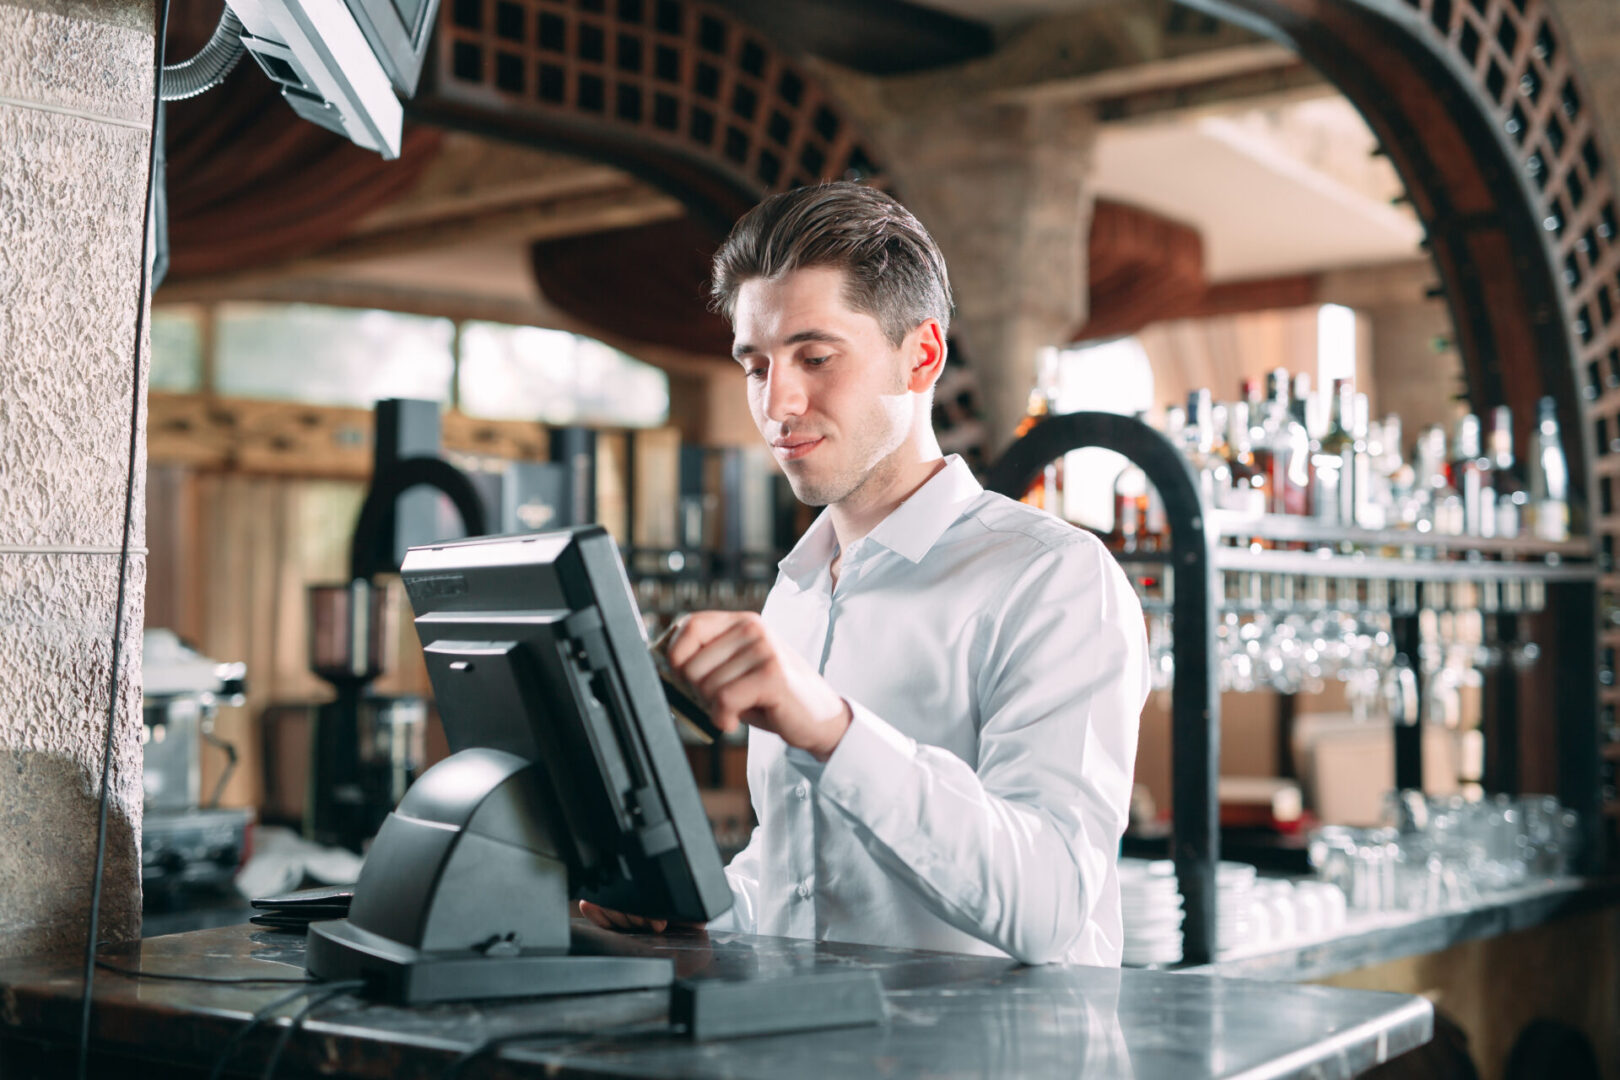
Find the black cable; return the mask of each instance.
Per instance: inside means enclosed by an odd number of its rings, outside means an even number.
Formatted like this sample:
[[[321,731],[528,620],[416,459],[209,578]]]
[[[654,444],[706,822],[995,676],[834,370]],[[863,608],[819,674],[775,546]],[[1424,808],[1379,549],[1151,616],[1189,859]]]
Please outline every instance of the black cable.
[[[293,1035],[313,1010],[323,1004],[352,990],[363,988],[366,984],[364,980],[352,980],[329,984],[320,992],[311,997],[291,1019],[288,1025],[279,1035],[261,1075],[261,1080],[273,1080],[275,1071],[284,1050]]]
[[[248,1022],[228,1040],[219,1057],[210,1071],[208,1080],[220,1080],[226,1065],[237,1049],[249,1034],[278,1010],[291,1002],[315,992],[328,984],[312,983],[311,985],[291,992],[277,998],[254,1013]]]
[[[677,1034],[684,1030],[684,1025],[665,1023],[655,1027],[644,1021],[593,1032],[561,1029],[541,1029],[524,1031],[488,1038],[464,1051],[447,1066],[439,1080],[456,1080],[470,1063],[487,1054],[510,1045],[547,1039],[561,1039],[573,1043],[638,1033],[654,1035]]]
[[[161,972],[121,967],[102,959],[96,959],[96,967],[128,977],[175,981],[221,984],[257,985],[266,984],[319,984],[319,979],[267,976],[257,977],[247,976],[237,977]]]
[[[113,739],[119,697],[118,686],[139,440],[138,425],[141,396],[141,351],[147,307],[148,267],[147,256],[152,218],[152,200],[156,163],[166,34],[169,16],[169,0],[158,0],[157,29],[154,52],[151,124],[152,137],[149,153],[141,234],[139,283],[134,339],[128,460],[109,677],[109,704],[101,767],[97,839],[85,956],[77,1070],[79,1080],[86,1077],[101,895],[103,885]]]

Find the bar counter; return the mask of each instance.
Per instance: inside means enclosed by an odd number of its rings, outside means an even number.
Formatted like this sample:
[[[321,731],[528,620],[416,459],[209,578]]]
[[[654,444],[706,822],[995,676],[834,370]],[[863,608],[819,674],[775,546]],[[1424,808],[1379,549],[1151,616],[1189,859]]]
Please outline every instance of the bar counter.
[[[883,1025],[695,1044],[667,1032],[667,993],[651,991],[569,998],[400,1008],[342,996],[317,1007],[286,1046],[280,1076],[436,1077],[464,1051],[491,1039],[543,1030],[549,1037],[504,1046],[469,1065],[464,1076],[661,1077],[1066,1077],[1194,1080],[1198,1077],[1350,1077],[1421,1045],[1433,1036],[1433,1010],[1426,1000],[1405,995],[1262,982],[1196,974],[1075,967],[1027,967],[1002,959],[734,934],[609,935],[576,920],[574,933],[594,951],[672,958],[679,978],[765,979],[815,970],[862,968],[880,973],[889,1020]],[[257,1011],[295,987],[163,981],[101,970],[97,976],[91,1075],[174,1079],[205,1075],[232,1035]],[[71,1075],[79,1008],[81,958],[66,954],[0,963],[0,1074],[10,1079]],[[303,936],[242,925],[173,935],[102,950],[107,963],[148,972],[236,978],[302,976]],[[258,1075],[297,1001],[245,1038],[232,1062],[232,1073]]]

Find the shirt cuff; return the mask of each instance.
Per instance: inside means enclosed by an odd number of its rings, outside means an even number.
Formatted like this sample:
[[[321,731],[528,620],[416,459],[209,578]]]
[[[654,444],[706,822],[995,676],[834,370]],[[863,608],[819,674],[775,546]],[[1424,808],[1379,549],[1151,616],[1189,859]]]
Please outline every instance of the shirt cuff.
[[[787,751],[786,758],[823,793],[848,808],[852,808],[860,790],[881,790],[885,785],[885,777],[893,778],[916,755],[917,743],[856,701],[845,699],[851,710],[851,723],[825,764],[807,752],[793,747]]]

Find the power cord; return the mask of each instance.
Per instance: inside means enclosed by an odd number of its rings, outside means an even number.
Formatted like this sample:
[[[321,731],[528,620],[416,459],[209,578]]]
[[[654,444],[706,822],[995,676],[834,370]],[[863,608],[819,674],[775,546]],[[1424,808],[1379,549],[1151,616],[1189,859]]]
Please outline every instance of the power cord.
[[[153,971],[119,966],[99,957],[94,964],[98,968],[131,978],[229,985],[254,985],[277,984],[299,985],[320,983],[319,979],[311,978],[264,976],[219,976]]]
[[[261,1075],[261,1080],[273,1080],[275,1071],[284,1050],[293,1035],[313,1010],[323,1004],[352,990],[362,988],[366,985],[364,980],[353,980],[328,984],[325,988],[307,1001],[291,1019],[290,1023],[279,1035]]]
[[[99,911],[104,875],[113,741],[119,696],[119,676],[139,441],[138,426],[140,404],[141,344],[144,336],[148,282],[148,250],[152,220],[152,198],[157,157],[166,35],[169,18],[169,0],[158,0],[153,72],[151,120],[152,139],[149,153],[141,235],[139,285],[134,339],[128,459],[109,676],[109,701],[101,767],[97,838],[85,955],[77,1069],[78,1080],[86,1078],[99,923]]]
[[[247,1036],[284,1006],[323,989],[329,989],[337,984],[311,982],[310,985],[290,992],[275,999],[255,1012],[244,1026],[237,1030],[227,1042],[209,1073],[208,1080],[220,1080],[227,1064]]]

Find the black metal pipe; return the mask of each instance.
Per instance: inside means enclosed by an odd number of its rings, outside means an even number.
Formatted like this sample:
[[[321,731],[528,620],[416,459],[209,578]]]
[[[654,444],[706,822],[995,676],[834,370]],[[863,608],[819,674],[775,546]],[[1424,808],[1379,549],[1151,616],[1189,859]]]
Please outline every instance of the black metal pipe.
[[[987,472],[986,488],[1016,498],[1023,493],[1048,464],[1072,450],[1095,447],[1119,452],[1139,467],[1154,486],[1165,509],[1171,548],[1166,562],[1173,568],[1172,630],[1175,677],[1171,693],[1172,735],[1172,853],[1185,903],[1183,956],[1188,963],[1208,963],[1216,955],[1216,869],[1219,858],[1217,787],[1219,764],[1219,702],[1215,642],[1216,609],[1219,598],[1212,563],[1212,538],[1206,531],[1196,475],[1182,453],[1161,433],[1133,417],[1097,412],[1079,412],[1046,417],[1014,443]]]

